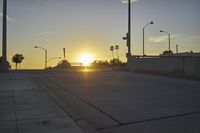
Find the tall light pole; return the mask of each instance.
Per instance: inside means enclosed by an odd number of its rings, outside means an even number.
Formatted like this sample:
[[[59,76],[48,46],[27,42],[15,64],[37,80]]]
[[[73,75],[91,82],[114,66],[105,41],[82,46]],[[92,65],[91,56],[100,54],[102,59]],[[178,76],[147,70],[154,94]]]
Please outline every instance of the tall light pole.
[[[131,53],[131,0],[129,0],[128,3],[128,54],[130,57]]]
[[[145,55],[145,38],[144,40],[145,36],[145,29],[148,25],[153,24],[154,24],[152,20],[150,23],[146,24],[143,28],[143,58]]]
[[[3,0],[3,25],[2,40],[2,57],[1,68],[2,70],[0,71],[7,72],[8,72],[9,68],[9,66],[7,60],[7,0]]]
[[[47,69],[47,50],[44,48],[39,46],[35,46],[35,48],[37,48],[41,49],[45,51],[45,65],[44,69]]]
[[[128,0],[128,34],[127,32],[126,37],[123,37],[123,40],[127,40],[127,42],[128,52],[126,56],[127,56],[127,59],[130,55],[131,57],[131,0]]]
[[[171,45],[170,47],[171,43],[170,45],[171,41],[171,38],[170,33],[166,32],[167,31],[160,30],[160,32],[165,33],[168,35],[169,41],[169,51],[171,51]]]

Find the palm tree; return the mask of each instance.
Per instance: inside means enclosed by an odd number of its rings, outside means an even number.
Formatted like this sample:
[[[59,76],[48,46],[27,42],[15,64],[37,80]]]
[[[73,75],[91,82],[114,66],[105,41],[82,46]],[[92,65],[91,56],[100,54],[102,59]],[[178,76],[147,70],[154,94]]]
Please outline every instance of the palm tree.
[[[112,52],[112,56],[114,60],[114,55],[113,50],[114,52],[114,46],[110,46],[110,51]]]
[[[119,49],[119,45],[116,45],[115,48],[117,55],[118,61],[119,59],[118,51]]]
[[[16,71],[17,69],[18,64],[19,64],[23,61],[24,57],[22,54],[15,54],[12,59],[12,62],[16,64]]]

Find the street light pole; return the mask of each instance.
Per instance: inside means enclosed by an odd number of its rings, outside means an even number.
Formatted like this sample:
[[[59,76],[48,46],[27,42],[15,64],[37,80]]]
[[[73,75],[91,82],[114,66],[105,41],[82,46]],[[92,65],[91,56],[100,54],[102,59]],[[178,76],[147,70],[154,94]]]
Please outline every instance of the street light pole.
[[[128,0],[128,56],[132,55],[131,54],[131,0]]]
[[[151,23],[146,24],[143,28],[143,58],[145,55],[145,38],[144,40],[145,36],[145,29],[148,25],[153,24],[153,21],[149,22]]]
[[[166,32],[167,31],[160,30],[160,32],[166,33],[168,35],[169,41],[169,51],[171,51],[171,37],[170,33]]]
[[[3,72],[7,72],[9,69],[9,67],[7,61],[7,0],[3,0],[3,25],[2,40],[2,57],[1,68]]]
[[[45,65],[44,69],[47,69],[47,58],[48,54],[47,56],[48,52],[45,48],[39,46],[35,46],[35,48],[37,48],[41,49],[45,51]]]
[[[128,34],[127,32],[126,37],[122,37],[124,38],[122,39],[127,41],[128,53],[126,55],[127,58],[131,56],[131,0],[128,0]]]

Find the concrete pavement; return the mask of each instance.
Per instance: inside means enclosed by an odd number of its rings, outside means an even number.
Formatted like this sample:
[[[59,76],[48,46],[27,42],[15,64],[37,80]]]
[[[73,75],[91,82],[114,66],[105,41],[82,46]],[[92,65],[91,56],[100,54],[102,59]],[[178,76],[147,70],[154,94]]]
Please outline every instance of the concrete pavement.
[[[96,132],[101,133],[138,133],[158,132],[165,133],[200,133],[200,81],[195,81],[182,79],[141,74],[136,73],[120,72],[121,71],[115,72],[110,71],[108,72],[56,72],[36,73],[35,76],[41,83],[49,94],[64,108],[67,104],[72,110],[70,114],[75,121],[83,120],[90,124]]]
[[[0,74],[0,133],[59,133],[109,133],[200,133],[200,82],[191,80],[182,79],[141,74],[117,71],[79,71],[75,72],[65,71],[27,71],[19,73]]]
[[[84,131],[56,104],[42,89],[33,82],[32,82],[30,74],[22,73],[14,73],[4,74],[0,73],[0,133],[83,133]]]

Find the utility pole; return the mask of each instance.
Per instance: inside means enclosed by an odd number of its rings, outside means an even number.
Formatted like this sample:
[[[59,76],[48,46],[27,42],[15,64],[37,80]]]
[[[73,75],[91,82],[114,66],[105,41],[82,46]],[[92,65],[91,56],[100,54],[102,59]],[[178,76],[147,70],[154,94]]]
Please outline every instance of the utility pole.
[[[9,66],[7,60],[7,0],[3,0],[3,25],[2,40],[2,57],[1,68],[2,70],[0,71],[7,72],[8,72],[9,68]]]

